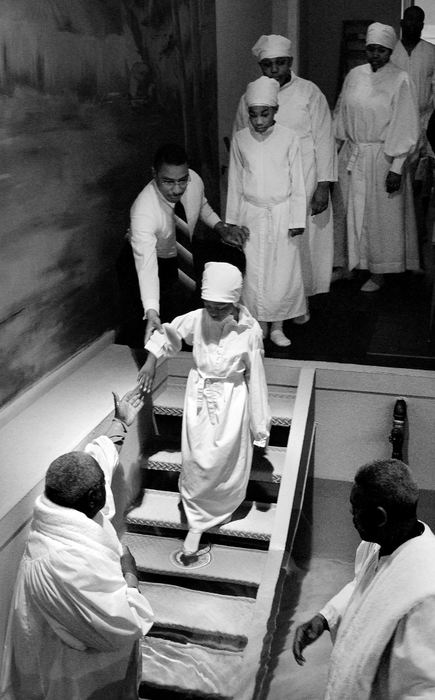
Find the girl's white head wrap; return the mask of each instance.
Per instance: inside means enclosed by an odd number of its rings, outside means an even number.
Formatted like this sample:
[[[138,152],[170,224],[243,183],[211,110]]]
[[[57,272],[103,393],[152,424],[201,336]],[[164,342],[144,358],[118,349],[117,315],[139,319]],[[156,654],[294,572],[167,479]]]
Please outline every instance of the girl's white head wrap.
[[[202,281],[202,288],[201,295],[203,300],[224,303],[236,303],[240,300],[243,280],[242,275],[239,269],[233,265],[223,262],[208,262],[205,266]]]

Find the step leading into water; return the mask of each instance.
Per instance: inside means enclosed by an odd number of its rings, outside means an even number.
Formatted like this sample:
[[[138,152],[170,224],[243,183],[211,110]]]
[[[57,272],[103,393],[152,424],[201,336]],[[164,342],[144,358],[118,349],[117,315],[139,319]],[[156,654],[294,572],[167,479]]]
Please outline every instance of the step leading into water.
[[[166,690],[167,694],[162,693],[159,697],[168,697],[170,693],[179,693],[180,700],[187,698],[206,698],[210,700],[229,700],[234,698],[234,694],[237,690],[243,666],[243,651],[236,652],[207,648],[190,643],[184,644],[151,637],[144,637],[141,644],[142,660],[142,683],[140,687],[140,697],[148,697],[153,695],[152,690],[156,688]]]
[[[142,500],[141,504],[132,509],[126,517],[126,526],[132,525],[187,530],[187,524],[182,518],[180,508],[180,494],[173,492],[154,489],[144,489]],[[269,541],[271,536],[276,505],[272,503],[254,503],[245,501],[233,515],[234,519],[230,522],[215,528],[211,528],[209,532],[227,536],[244,538],[256,540]],[[239,513],[243,513],[243,517],[237,519]]]
[[[156,415],[177,416],[181,416],[183,411],[185,388],[185,380],[169,377],[163,389],[157,396],[153,397],[153,410]],[[269,402],[272,415],[272,425],[279,426],[290,426],[293,412],[296,394],[296,389],[289,388],[285,390],[279,392],[275,391],[269,392]]]
[[[247,597],[226,595],[198,590],[192,590],[176,585],[141,581],[140,590],[150,603],[155,616],[152,634],[164,638],[174,638],[178,636],[185,641],[190,641],[205,646],[233,650],[243,649],[246,645],[256,600]]]
[[[269,446],[265,454],[254,452],[250,478],[251,480],[275,483],[280,483],[283,470],[286,451],[286,447]],[[181,468],[181,451],[173,449],[171,450],[159,450],[144,460],[142,465],[144,469],[160,471],[176,472],[180,472]]]

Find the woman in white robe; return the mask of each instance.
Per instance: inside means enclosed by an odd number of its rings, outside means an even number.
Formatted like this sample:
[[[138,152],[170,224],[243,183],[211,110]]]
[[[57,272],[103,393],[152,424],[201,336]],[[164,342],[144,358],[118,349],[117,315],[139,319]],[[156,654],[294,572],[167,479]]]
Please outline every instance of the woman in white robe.
[[[275,80],[263,77],[248,85],[247,100],[252,116],[249,126],[234,134],[231,145],[226,216],[227,223],[245,226],[250,230],[250,235],[245,245],[246,269],[242,298],[243,302],[262,325],[264,336],[267,332],[267,323],[271,322],[271,340],[280,346],[290,345],[290,341],[282,332],[283,321],[305,315],[306,305],[301,267],[298,233],[303,233],[306,219],[306,200],[302,162],[297,134],[274,121],[279,85]],[[264,125],[261,114],[269,109],[270,113]],[[253,115],[258,110],[260,117]]]
[[[188,524],[189,532],[184,545],[184,554],[191,556],[199,551],[201,533],[227,521],[244,499],[249,478],[254,443],[264,447],[269,435],[270,416],[267,388],[263,364],[263,352],[261,330],[248,311],[236,302],[240,297],[242,278],[240,271],[229,263],[206,263],[203,279],[202,295],[206,308],[193,311],[178,317],[168,324],[163,324],[163,333],[155,332],[146,345],[149,355],[139,374],[139,381],[146,392],[151,390],[157,358],[177,353],[181,350],[182,340],[193,346],[194,367],[189,374],[186,388],[182,428],[182,470],[179,481],[180,494]]]
[[[335,137],[343,144],[339,153],[339,183],[345,204],[348,242],[349,269],[368,269],[372,275],[361,289],[367,292],[377,291],[383,283],[383,274],[419,269],[417,234],[410,179],[404,163],[418,141],[419,120],[409,75],[395,66],[389,59],[396,40],[393,28],[375,22],[368,28],[366,42],[368,63],[352,69],[346,77],[334,114]]]

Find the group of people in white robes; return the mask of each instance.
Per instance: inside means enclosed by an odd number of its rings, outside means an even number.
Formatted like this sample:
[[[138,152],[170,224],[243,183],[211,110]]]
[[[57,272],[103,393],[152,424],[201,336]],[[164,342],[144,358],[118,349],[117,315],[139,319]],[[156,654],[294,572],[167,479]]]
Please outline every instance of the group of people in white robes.
[[[414,5],[405,11],[402,27],[404,45],[398,41],[393,27],[376,22],[369,26],[366,38],[367,63],[352,69],[346,77],[332,116],[324,95],[313,83],[296,76],[292,70],[291,41],[279,35],[261,36],[252,49],[264,76],[278,82],[277,98],[272,100],[263,84],[263,99],[258,102],[261,79],[250,84],[240,100],[234,124],[229,171],[227,221],[245,225],[251,233],[244,247],[248,266],[242,299],[262,325],[264,337],[268,332],[266,321],[271,322],[271,340],[282,347],[291,344],[282,331],[282,320],[289,319],[302,324],[310,319],[308,297],[329,291],[333,269],[334,245],[334,223],[330,197],[332,182],[343,210],[337,215],[336,230],[345,227],[345,241],[336,236],[335,245],[350,270],[368,270],[370,275],[361,288],[365,292],[376,292],[383,286],[385,274],[421,269],[421,261],[410,173],[422,143],[435,92],[435,47],[420,39],[425,13]],[[299,155],[293,157],[287,198],[289,209],[288,226],[279,220],[277,204],[283,209],[283,177],[289,178],[276,156],[280,147],[286,154],[291,131],[294,149],[300,153],[305,191],[305,222],[303,234],[289,244],[287,230],[292,228],[301,203]],[[261,132],[255,127],[251,112],[260,107],[276,107],[275,119]],[[410,48],[406,41],[408,26],[418,22],[417,39]],[[306,303],[305,311],[295,290],[302,282]],[[257,92],[254,106],[252,95],[255,88]],[[287,245],[287,254],[279,246]]]

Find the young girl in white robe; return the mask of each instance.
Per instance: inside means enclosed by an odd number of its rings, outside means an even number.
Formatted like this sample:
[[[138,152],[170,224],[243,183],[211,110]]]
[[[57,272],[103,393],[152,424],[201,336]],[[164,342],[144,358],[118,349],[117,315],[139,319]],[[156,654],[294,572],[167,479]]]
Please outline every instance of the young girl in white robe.
[[[185,396],[182,427],[182,469],[179,481],[179,489],[189,529],[183,549],[173,562],[183,565],[191,563],[208,548],[200,548],[200,539],[203,532],[226,522],[244,499],[249,478],[254,442],[261,447],[265,446],[269,435],[270,417],[267,387],[263,364],[263,348],[261,328],[245,307],[239,304],[242,285],[242,275],[236,267],[227,263],[210,262],[205,265],[202,286],[202,297],[205,307],[175,318],[171,323],[163,324],[163,333],[155,331],[145,347],[149,352],[147,359],[139,373],[139,382],[146,392],[151,391],[157,359],[180,351],[183,339],[192,347],[195,366],[189,373]]]
[[[249,126],[234,134],[231,145],[226,218],[227,223],[246,226],[251,233],[245,246],[246,268],[242,299],[252,314],[260,323],[265,338],[268,331],[268,322],[272,322],[270,338],[277,345],[283,347],[290,345],[290,340],[283,334],[283,320],[305,315],[306,305],[301,267],[298,235],[303,233],[306,220],[306,196],[299,139],[295,132],[275,122],[274,117],[278,107],[279,82],[264,76],[248,84],[246,95],[250,122]]]

